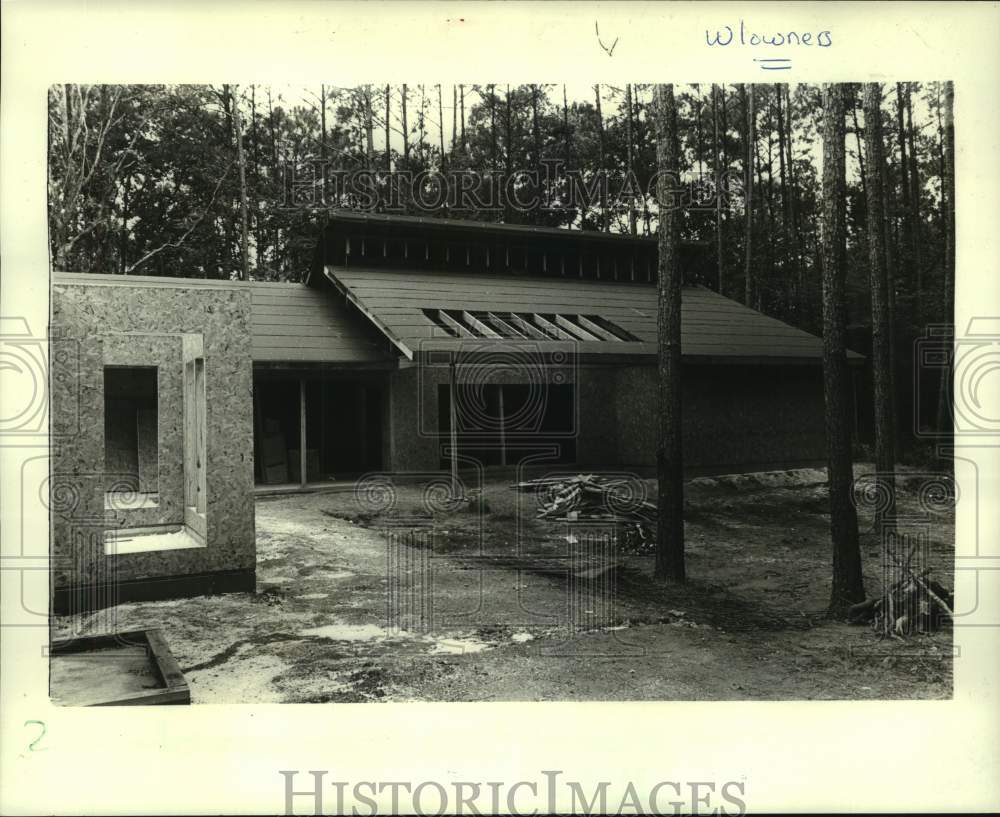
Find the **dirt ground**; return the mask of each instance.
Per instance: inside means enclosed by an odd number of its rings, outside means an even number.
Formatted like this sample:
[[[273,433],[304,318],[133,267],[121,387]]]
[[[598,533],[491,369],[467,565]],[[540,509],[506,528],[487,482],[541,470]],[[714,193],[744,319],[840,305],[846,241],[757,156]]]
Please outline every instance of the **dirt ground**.
[[[667,700],[948,698],[952,692],[952,639],[950,629],[900,640],[878,638],[870,628],[826,620],[831,568],[825,473],[819,469],[689,480],[686,493],[687,585],[663,587],[652,580],[652,557],[640,547],[611,551],[606,531],[536,518],[537,496],[512,490],[509,477],[489,480],[478,502],[448,504],[441,484],[363,485],[360,489],[258,498],[257,507],[258,593],[128,604],[77,620],[57,619],[55,635],[160,626],[190,685],[193,703],[540,700]],[[927,547],[920,560],[944,586],[953,588],[954,514],[950,503],[920,476],[904,472],[898,483],[902,533],[922,534]],[[871,531],[871,513],[860,512],[866,591],[874,596],[881,586],[881,548]],[[649,480],[644,487],[654,499],[656,486]]]

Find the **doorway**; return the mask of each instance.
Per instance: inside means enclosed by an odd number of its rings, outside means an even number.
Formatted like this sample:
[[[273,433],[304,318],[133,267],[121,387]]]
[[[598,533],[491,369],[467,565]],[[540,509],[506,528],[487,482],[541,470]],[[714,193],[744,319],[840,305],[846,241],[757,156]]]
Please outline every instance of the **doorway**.
[[[310,373],[261,371],[254,374],[254,427],[255,483],[258,487],[277,488],[311,488],[326,485],[382,467],[383,385],[377,378]]]

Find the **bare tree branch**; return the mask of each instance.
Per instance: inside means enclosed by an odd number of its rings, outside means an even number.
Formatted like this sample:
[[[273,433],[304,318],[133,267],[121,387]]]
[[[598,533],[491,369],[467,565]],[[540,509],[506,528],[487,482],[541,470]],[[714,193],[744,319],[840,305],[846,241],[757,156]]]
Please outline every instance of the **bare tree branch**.
[[[124,274],[130,274],[136,269],[157,254],[168,248],[179,248],[187,238],[204,219],[215,200],[221,186],[233,164],[231,160],[216,185],[209,201],[198,217],[176,241],[167,242],[148,252],[135,262],[127,267]]]

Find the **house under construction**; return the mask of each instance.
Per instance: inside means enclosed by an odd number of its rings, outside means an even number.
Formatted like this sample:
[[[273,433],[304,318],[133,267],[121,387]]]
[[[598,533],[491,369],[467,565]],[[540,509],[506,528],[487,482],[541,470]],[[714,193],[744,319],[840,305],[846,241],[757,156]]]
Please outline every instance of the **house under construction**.
[[[328,220],[304,283],[243,282],[70,273],[54,274],[52,304],[53,568],[56,612],[114,604],[120,600],[254,588],[254,491],[313,489],[375,471],[422,475],[458,467],[560,468],[643,472],[656,464],[656,240],[610,234],[342,212]],[[815,464],[824,458],[821,340],[701,287],[690,286],[682,296],[683,414],[685,465],[692,473],[762,470]]]

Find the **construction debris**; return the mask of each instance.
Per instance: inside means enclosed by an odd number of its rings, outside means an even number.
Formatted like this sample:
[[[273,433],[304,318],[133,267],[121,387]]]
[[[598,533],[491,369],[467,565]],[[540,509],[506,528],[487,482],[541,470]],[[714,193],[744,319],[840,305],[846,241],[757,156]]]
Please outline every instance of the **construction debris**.
[[[642,551],[651,550],[654,545],[653,531],[657,520],[657,506],[645,499],[645,483],[633,478],[612,478],[591,474],[582,474],[574,476],[541,478],[517,483],[512,487],[520,491],[541,493],[537,516],[541,519],[553,519],[574,523],[603,523],[616,526],[618,532],[618,544],[623,550]]]
[[[848,611],[848,618],[851,623],[860,624],[870,622],[873,629],[883,637],[901,638],[916,633],[932,632],[942,626],[945,621],[953,619],[953,596],[947,589],[929,577],[930,569],[915,573],[904,567],[903,576],[886,590],[881,596],[853,605]]]

